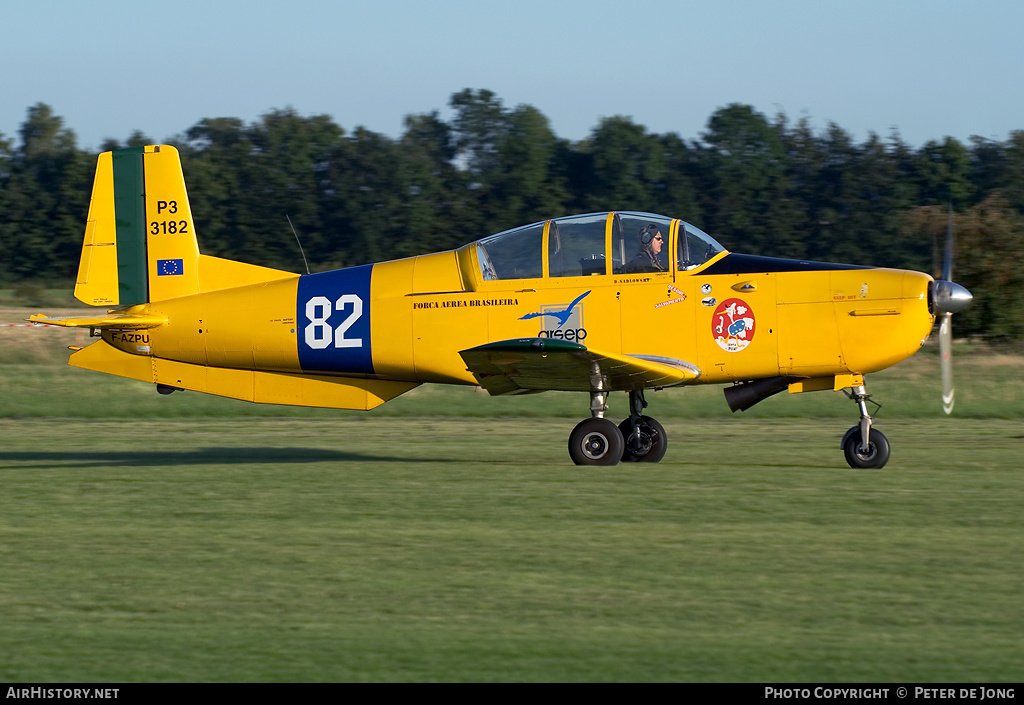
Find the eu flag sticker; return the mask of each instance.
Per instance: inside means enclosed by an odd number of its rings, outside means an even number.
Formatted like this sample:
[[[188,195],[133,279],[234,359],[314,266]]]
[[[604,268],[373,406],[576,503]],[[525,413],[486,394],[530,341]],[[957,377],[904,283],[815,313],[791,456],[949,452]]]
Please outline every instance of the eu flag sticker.
[[[166,276],[183,275],[183,259],[164,259],[162,260],[157,260],[157,276]]]

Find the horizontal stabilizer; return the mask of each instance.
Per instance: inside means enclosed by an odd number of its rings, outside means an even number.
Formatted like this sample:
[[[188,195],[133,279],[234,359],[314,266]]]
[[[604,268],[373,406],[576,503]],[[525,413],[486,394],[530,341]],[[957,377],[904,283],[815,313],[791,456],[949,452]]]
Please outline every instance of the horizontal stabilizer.
[[[34,314],[27,320],[31,322],[68,327],[113,328],[120,330],[134,330],[154,328],[166,323],[167,317],[150,314],[140,314],[115,311],[102,316],[94,316],[78,317],[74,316],[54,317],[48,317],[42,314]]]
[[[701,371],[690,363],[660,357],[604,353],[573,342],[548,338],[525,338],[490,343],[459,352],[469,370],[483,388],[493,395],[533,390],[583,391],[609,391],[667,387],[695,382]]]

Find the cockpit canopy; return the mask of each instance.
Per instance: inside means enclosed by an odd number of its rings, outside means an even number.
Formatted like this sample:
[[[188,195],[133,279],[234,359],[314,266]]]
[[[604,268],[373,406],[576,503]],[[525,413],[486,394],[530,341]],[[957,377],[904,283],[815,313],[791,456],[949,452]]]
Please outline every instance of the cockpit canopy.
[[[564,217],[536,223],[495,234],[474,243],[481,273],[484,280],[524,279],[672,271],[669,252],[675,251],[675,269],[684,270],[696,268],[725,249],[713,238],[689,223],[660,215],[637,212],[608,212]]]

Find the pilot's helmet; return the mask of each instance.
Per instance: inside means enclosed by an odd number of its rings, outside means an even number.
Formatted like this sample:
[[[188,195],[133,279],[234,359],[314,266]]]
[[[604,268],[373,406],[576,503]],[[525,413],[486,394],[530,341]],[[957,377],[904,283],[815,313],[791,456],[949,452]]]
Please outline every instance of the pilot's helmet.
[[[653,224],[648,224],[640,229],[638,236],[641,244],[645,247],[649,247],[655,238],[661,234],[657,226]]]

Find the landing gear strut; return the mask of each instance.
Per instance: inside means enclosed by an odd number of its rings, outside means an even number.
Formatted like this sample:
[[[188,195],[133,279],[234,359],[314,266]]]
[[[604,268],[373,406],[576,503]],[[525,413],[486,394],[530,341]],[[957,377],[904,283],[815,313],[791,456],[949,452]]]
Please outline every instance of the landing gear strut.
[[[870,399],[864,386],[859,386],[846,393],[858,406],[861,417],[859,425],[850,428],[845,434],[841,443],[848,464],[854,469],[880,469],[887,463],[890,455],[890,448],[888,440],[880,431],[872,429],[873,420],[867,410],[867,403]]]
[[[622,458],[623,462],[659,462],[664,456],[667,449],[667,435],[659,422],[652,418],[641,414],[642,410],[647,406],[643,390],[629,391],[630,403],[630,417],[622,422],[619,427],[625,441],[625,448]]]
[[[667,437],[662,425],[650,417],[641,414],[646,405],[643,390],[630,391],[630,417],[617,426],[610,420],[603,418],[607,408],[607,394],[602,391],[591,391],[591,409],[592,417],[577,424],[570,436],[568,446],[570,455],[576,465],[615,465],[621,460],[625,462],[659,462],[664,456],[667,449]]]

